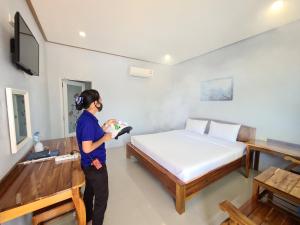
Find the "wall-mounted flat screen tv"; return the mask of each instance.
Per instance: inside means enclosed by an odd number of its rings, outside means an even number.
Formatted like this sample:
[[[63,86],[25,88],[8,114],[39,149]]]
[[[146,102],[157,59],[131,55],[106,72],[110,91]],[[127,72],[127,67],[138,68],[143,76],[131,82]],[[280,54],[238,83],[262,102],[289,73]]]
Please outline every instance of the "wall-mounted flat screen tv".
[[[13,61],[17,66],[18,68],[22,70],[28,74],[38,76],[39,74],[39,45],[37,41],[27,25],[22,17],[18,11],[15,15],[14,20],[15,38],[11,42],[12,47],[11,47],[13,55]]]

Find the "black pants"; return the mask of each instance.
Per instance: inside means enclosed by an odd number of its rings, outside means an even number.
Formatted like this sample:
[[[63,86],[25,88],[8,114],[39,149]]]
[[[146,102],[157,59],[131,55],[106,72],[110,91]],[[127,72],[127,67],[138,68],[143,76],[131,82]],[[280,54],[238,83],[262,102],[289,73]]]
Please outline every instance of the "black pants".
[[[106,210],[108,197],[109,193],[108,186],[108,177],[106,165],[102,165],[104,166],[98,170],[94,167],[84,168],[83,169],[85,175],[86,183],[84,194],[84,201],[86,209],[86,218],[87,222],[92,219],[94,225],[103,225],[104,215]]]

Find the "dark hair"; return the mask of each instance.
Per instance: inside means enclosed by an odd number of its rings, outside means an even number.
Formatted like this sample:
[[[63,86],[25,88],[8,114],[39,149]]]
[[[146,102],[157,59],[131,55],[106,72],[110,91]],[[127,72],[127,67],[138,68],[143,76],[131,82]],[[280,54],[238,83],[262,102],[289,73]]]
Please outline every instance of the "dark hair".
[[[92,102],[99,101],[100,97],[100,96],[97,90],[91,89],[83,91],[80,95],[75,97],[75,102],[76,108],[77,110],[88,109]]]

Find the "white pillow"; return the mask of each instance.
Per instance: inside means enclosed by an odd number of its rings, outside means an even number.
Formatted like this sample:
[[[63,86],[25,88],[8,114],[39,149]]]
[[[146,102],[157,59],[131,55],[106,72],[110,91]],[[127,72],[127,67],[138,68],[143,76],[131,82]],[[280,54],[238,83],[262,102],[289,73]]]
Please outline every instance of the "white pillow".
[[[232,142],[236,142],[241,125],[226,124],[222,123],[216,123],[218,122],[211,121],[208,135],[214,137],[226,140]]]
[[[195,132],[201,134],[202,136],[205,132],[208,121],[206,120],[201,120],[187,119],[186,126],[186,130]]]

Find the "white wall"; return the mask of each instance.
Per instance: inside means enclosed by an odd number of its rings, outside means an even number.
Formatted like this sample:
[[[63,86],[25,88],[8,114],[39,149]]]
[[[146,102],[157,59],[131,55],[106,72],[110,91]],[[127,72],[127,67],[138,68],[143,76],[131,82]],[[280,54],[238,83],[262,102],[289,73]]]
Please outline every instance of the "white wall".
[[[62,97],[60,80],[63,78],[74,80],[92,81],[92,88],[97,89],[102,97],[104,107],[102,112],[97,115],[101,123],[110,118],[115,118],[129,123],[134,128],[132,134],[137,133],[150,132],[164,129],[161,111],[160,108],[162,100],[170,87],[170,66],[148,63],[105,54],[49,43],[47,43],[47,69],[49,90],[51,129],[51,136],[54,138],[63,136],[62,107]],[[129,76],[128,71],[130,65],[154,69],[154,76],[151,78],[138,78]],[[127,135],[122,137],[119,141],[111,141],[107,146],[116,146],[123,145],[125,141],[128,141],[129,136]]]
[[[31,145],[27,145],[16,154],[12,155],[10,148],[10,141],[8,127],[8,123],[6,103],[5,88],[8,87],[27,90],[29,92],[31,112],[32,130],[34,131],[39,130],[43,139],[49,137],[48,102],[48,95],[45,65],[45,44],[26,3],[26,1],[14,0],[1,0],[0,15],[0,97],[0,123],[1,127],[0,132],[0,160],[0,180],[9,170],[26,152]],[[9,25],[8,18],[9,12],[13,17],[16,11],[19,11],[25,20],[40,44],[40,77],[33,77],[25,75],[14,67],[11,61],[10,48],[10,40],[14,35],[13,27]],[[31,219],[22,217],[6,224],[28,224]]]
[[[300,21],[271,31],[177,65],[172,67],[142,62],[54,44],[47,43],[47,67],[50,101],[51,137],[63,137],[62,112],[62,99],[60,91],[60,79],[65,78],[76,80],[87,80],[93,82],[93,88],[99,90],[104,100],[104,111],[98,115],[100,122],[113,117],[129,122],[134,128],[133,133],[146,133],[183,127],[187,117],[208,117],[243,123],[257,128],[257,137],[262,139],[271,138],[300,144],[299,136],[300,114],[299,86],[300,82],[299,67],[300,46],[298,42],[300,35]],[[204,80],[232,76],[234,80],[234,100],[230,102],[200,102],[200,83]],[[142,66],[154,69],[155,73],[153,78],[147,79],[133,78],[128,75],[128,69],[129,65]],[[128,140],[128,136],[120,141],[113,141],[109,146],[121,145]]]
[[[193,59],[180,64],[174,67],[174,95],[182,99],[181,101],[185,103],[182,110],[186,112],[192,117],[206,117],[232,121],[249,125],[257,128],[257,138],[265,139],[270,138],[300,144],[300,62],[300,21],[260,35],[202,56]],[[200,85],[202,81],[222,77],[234,77],[234,97],[233,101],[227,102],[204,102],[200,101]],[[183,125],[184,116],[181,122]]]

